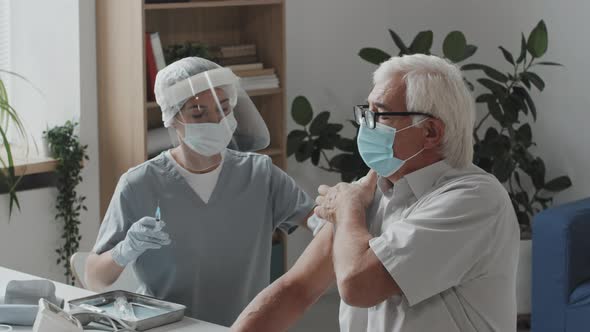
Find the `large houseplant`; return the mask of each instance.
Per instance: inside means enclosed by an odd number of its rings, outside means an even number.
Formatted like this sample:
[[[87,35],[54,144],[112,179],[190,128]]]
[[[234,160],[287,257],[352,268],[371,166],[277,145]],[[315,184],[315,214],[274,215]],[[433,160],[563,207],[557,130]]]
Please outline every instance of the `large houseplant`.
[[[2,76],[6,77],[9,76],[22,80],[34,87],[26,78],[16,73],[0,69],[0,141],[1,145],[0,158],[0,185],[4,187],[9,196],[9,219],[12,214],[14,207],[20,208],[20,204],[17,194],[17,187],[22,177],[16,174],[14,153],[9,136],[10,127],[12,127],[12,138],[21,142],[24,154],[21,158],[26,158],[29,147],[29,143],[27,133],[22,121],[18,113],[10,103],[8,93]]]
[[[526,39],[522,33],[519,56],[515,58],[506,48],[499,46],[502,56],[510,66],[507,73],[487,65],[475,63],[461,65],[463,71],[474,71],[482,76],[475,80],[487,91],[477,96],[476,101],[486,105],[486,114],[476,125],[474,131],[475,149],[474,163],[496,176],[507,188],[520,224],[522,238],[530,238],[532,216],[542,209],[547,208],[552,201],[552,194],[563,191],[572,185],[568,176],[560,176],[547,181],[545,162],[531,151],[535,145],[529,120],[536,121],[537,109],[529,91],[534,87],[540,91],[546,86],[539,74],[532,70],[539,66],[561,66],[557,63],[540,61],[546,52],[548,44],[547,27],[541,20]],[[356,148],[356,136],[351,139],[339,135],[343,125],[328,122],[329,112],[321,112],[314,119],[310,104],[305,97],[298,96],[293,102],[292,113],[295,122],[304,127],[290,132],[288,138],[288,155],[295,154],[296,160],[300,162],[311,159],[312,163],[328,171],[342,173],[342,181],[350,181],[366,174],[366,168]],[[443,43],[442,55],[454,63],[459,63],[470,57],[477,51],[477,47],[467,43],[464,34],[454,30],[446,36]],[[408,46],[394,30],[388,30],[399,51],[398,55],[421,53],[430,55],[433,42],[433,31],[420,31]],[[360,58],[377,65],[390,58],[390,54],[376,48],[364,48],[359,53]],[[324,151],[338,149],[343,152],[330,159]],[[466,84],[474,91],[474,85],[465,78]],[[484,124],[488,124],[488,128],[482,128]],[[319,163],[323,157],[325,164]],[[489,124],[490,119],[496,120]]]

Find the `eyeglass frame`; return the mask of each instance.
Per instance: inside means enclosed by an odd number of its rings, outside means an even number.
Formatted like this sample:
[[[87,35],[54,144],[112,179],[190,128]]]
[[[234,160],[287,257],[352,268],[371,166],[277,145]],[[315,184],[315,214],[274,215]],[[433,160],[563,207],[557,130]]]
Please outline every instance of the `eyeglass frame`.
[[[377,123],[376,118],[379,116],[425,116],[429,118],[437,118],[431,114],[423,112],[414,111],[400,112],[374,112],[370,110],[370,106],[367,104],[362,104],[360,105],[355,105],[353,108],[353,112],[354,118],[357,124],[361,125],[361,121],[358,115],[360,115],[364,121],[365,125],[370,129],[374,129]],[[370,122],[369,117],[365,116],[366,112],[371,112],[372,116],[372,123]],[[357,108],[360,112],[360,114],[357,114]]]

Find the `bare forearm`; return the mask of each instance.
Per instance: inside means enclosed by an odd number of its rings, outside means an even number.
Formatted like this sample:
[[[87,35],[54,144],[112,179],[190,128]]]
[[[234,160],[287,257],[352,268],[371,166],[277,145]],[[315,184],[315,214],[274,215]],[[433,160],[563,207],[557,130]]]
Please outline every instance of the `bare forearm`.
[[[290,284],[284,277],[276,281],[260,293],[256,297],[244,310],[233,325],[231,331],[267,331],[271,332],[285,331],[299,319],[308,307],[312,305],[317,299],[307,297],[296,284]]]
[[[263,291],[249,304],[236,321],[232,327],[233,331],[285,331],[314,303],[333,282],[335,278],[332,260],[333,226],[329,224],[323,227],[290,270],[284,275]]]
[[[87,260],[85,271],[85,280],[88,288],[94,291],[99,291],[113,284],[124,270],[124,268],[115,263],[111,255],[111,250],[98,255],[92,252]]]
[[[338,281],[348,278],[358,268],[364,257],[369,249],[369,241],[372,237],[368,231],[366,225],[365,210],[355,209],[351,209],[340,215],[334,238],[334,247],[333,254],[335,274]]]

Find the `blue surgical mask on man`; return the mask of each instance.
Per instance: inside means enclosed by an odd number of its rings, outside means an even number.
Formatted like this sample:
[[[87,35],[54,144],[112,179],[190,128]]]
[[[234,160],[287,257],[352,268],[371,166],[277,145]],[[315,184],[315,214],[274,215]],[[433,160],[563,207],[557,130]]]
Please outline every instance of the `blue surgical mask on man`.
[[[398,130],[380,123],[375,123],[375,128],[371,129],[365,123],[361,123],[357,141],[359,151],[362,158],[368,167],[376,171],[380,176],[385,177],[390,176],[400,169],[406,162],[415,157],[422,152],[424,148],[405,160],[394,157],[393,147],[396,134],[402,131],[416,126],[427,119],[424,119],[416,123]]]

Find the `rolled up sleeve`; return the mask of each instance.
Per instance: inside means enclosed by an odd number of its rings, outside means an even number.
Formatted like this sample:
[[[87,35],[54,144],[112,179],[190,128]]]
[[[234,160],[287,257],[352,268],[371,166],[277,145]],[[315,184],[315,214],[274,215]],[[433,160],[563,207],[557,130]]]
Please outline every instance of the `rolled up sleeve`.
[[[273,215],[273,224],[274,228],[278,228],[287,233],[294,231],[305,219],[311,212],[314,206],[314,203],[310,196],[302,190],[290,176],[276,166],[269,160],[271,172],[270,182],[271,188],[270,193]]]

